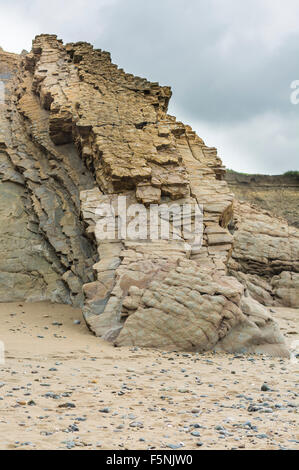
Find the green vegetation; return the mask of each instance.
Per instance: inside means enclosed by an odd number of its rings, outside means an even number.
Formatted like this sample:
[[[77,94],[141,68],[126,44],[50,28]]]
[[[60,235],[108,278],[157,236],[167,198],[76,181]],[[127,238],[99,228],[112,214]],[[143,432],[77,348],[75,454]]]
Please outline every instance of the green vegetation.
[[[248,176],[255,176],[259,174],[252,174],[241,172],[237,172],[231,169],[227,168],[226,171],[227,173],[231,173]],[[294,171],[288,171],[284,173],[283,172],[283,176],[289,176],[299,178],[299,171],[292,170]],[[261,175],[261,173],[259,176],[274,176],[272,175]],[[276,176],[281,176],[279,175],[273,175]]]
[[[288,171],[284,173],[284,176],[294,176],[299,177],[299,171]]]

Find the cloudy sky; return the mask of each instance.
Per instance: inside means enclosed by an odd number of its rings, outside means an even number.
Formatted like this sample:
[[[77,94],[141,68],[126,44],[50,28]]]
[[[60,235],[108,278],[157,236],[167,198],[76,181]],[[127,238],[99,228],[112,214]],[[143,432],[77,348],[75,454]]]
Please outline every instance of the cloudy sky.
[[[299,152],[299,106],[291,103],[291,83],[299,78],[299,0],[67,0],[0,0],[0,46],[9,51],[19,52],[23,49],[30,50],[32,37],[41,33],[55,33],[67,43],[84,40],[111,52],[113,61],[129,72],[172,87],[173,95],[169,112],[192,126],[208,145],[217,147],[220,156],[227,167],[243,172],[276,174],[290,170],[298,170]]]

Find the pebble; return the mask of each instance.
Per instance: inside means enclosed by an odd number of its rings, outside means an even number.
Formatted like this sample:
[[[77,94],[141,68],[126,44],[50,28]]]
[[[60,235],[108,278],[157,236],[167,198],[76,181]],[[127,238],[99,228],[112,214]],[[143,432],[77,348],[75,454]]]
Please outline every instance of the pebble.
[[[265,383],[261,386],[261,391],[271,391],[270,387]]]
[[[134,428],[135,427],[143,427],[143,423],[141,422],[133,422],[129,424],[129,426]]]
[[[196,437],[200,437],[200,432],[197,431],[193,431],[192,430],[191,435]]]
[[[110,408],[106,407],[101,409],[100,408],[99,412],[104,413],[110,413]]]
[[[69,425],[68,429],[72,432],[78,432],[79,430],[78,426],[74,424],[70,425]]]
[[[75,408],[76,406],[75,404],[71,402],[66,402],[68,403],[64,403],[57,406],[60,408]]]
[[[75,443],[74,441],[64,441],[63,443],[65,444],[68,449],[70,449],[74,448],[76,444]]]
[[[184,446],[181,444],[167,444],[167,448],[168,447],[174,450],[178,449]]]

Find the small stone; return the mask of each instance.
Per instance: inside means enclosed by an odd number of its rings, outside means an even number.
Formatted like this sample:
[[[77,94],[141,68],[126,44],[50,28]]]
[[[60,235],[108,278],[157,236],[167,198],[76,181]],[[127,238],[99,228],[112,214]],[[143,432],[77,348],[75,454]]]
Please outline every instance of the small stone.
[[[106,407],[101,409],[100,408],[99,412],[104,413],[110,413],[110,408]]]
[[[74,424],[70,425],[69,425],[68,429],[72,432],[78,432],[79,430],[78,426]]]
[[[167,448],[168,447],[174,450],[178,449],[182,447],[182,444],[167,444]]]
[[[73,441],[66,441],[64,442],[67,448],[70,449],[75,447],[75,442]]]
[[[141,422],[133,422],[128,425],[131,427],[138,427],[143,428],[143,423]]]
[[[270,391],[271,390],[269,386],[265,383],[261,386],[261,391]]]
[[[220,431],[225,431],[225,428],[223,426],[219,425],[218,424],[215,428],[215,430]]]

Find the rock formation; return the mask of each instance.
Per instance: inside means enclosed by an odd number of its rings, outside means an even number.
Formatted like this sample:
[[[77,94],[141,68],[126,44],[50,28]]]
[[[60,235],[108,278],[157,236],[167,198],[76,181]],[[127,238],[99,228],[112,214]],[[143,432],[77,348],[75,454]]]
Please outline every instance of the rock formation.
[[[40,35],[35,38],[31,52],[17,55],[0,52],[0,79],[5,80],[5,101],[0,107],[0,161],[1,275],[0,300],[49,300],[82,306],[84,318],[92,331],[119,346],[132,345],[191,351],[209,350],[265,352],[282,355],[288,354],[280,331],[267,309],[249,294],[266,304],[276,298],[293,305],[298,268],[298,231],[291,232],[287,224],[277,221],[277,232],[281,233],[281,245],[272,248],[272,239],[265,237],[263,225],[247,229],[239,204],[234,216],[234,197],[223,178],[225,170],[215,148],[208,148],[192,129],[166,113],[172,90],[126,73],[111,62],[110,54],[85,43],[65,44],[54,35]],[[120,220],[124,215],[117,207],[118,196],[126,196],[126,204],[141,203],[146,215],[145,227],[149,224],[150,204],[203,206],[203,235],[200,241],[180,232],[175,217],[170,220],[172,240],[112,236],[104,241],[98,231],[102,215],[98,210],[104,203],[114,208],[116,219]],[[258,276],[267,265],[267,290],[257,297],[249,276]],[[261,232],[265,238],[259,245]],[[257,249],[252,249],[256,239]]]
[[[287,220],[289,224],[299,228],[299,214],[298,209],[299,187],[299,174],[295,172],[291,172],[281,175],[272,175],[244,174],[229,170],[226,174],[225,179],[237,199],[246,201],[272,213],[275,217],[282,217]]]
[[[275,217],[270,213],[256,208],[247,203],[235,201],[234,209],[234,219],[231,223],[231,227],[234,234],[234,245],[231,258],[228,263],[230,272],[246,286],[254,298],[265,305],[276,305],[299,308],[299,230],[292,226],[288,225],[287,221]]]

